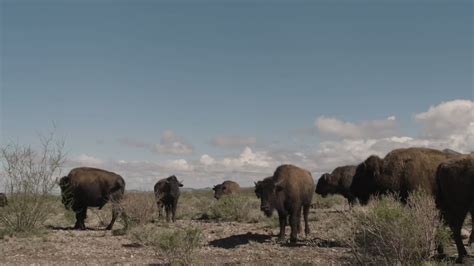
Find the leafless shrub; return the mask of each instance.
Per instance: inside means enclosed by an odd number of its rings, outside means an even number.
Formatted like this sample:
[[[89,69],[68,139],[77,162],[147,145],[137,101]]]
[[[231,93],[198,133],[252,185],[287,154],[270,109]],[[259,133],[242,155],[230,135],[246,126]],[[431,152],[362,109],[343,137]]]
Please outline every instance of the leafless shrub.
[[[175,229],[167,228],[156,228],[156,226],[149,224],[145,224],[131,229],[129,234],[130,239],[142,245],[153,247],[158,254],[160,253],[164,255],[171,265],[190,265],[193,261],[195,251],[200,247],[202,238],[202,231],[198,228]]]
[[[5,189],[9,198],[9,204],[0,210],[0,223],[5,227],[14,232],[29,232],[34,230],[43,225],[50,213],[51,205],[54,203],[49,196],[56,184],[54,177],[60,175],[61,169],[65,162],[64,145],[64,141],[56,139],[53,133],[46,136],[40,136],[40,148],[36,150],[30,146],[26,146],[15,143],[11,143],[0,148],[0,159],[3,165],[3,173],[5,184]]]
[[[126,218],[122,220],[126,229],[131,226],[142,225],[153,221],[157,206],[155,200],[153,193],[141,192],[134,192],[130,193],[127,193],[122,201],[122,206],[126,215]]]
[[[419,264],[433,257],[437,246],[439,242],[445,239],[443,227],[439,216],[439,212],[436,208],[432,197],[417,193],[410,196],[405,207],[394,195],[372,200],[367,207],[354,207],[349,216],[352,226],[352,236],[349,242],[354,256],[359,263],[365,265],[404,265]]]

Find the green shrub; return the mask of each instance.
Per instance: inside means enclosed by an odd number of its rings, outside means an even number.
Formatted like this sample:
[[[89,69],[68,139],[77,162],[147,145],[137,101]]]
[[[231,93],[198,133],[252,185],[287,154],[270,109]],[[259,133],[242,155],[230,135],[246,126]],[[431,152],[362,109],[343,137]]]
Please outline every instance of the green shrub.
[[[337,205],[342,205],[347,204],[347,199],[340,195],[329,195],[326,197],[322,197],[321,195],[315,194],[313,197],[312,206],[313,208],[324,209],[331,208]]]
[[[406,206],[402,205],[394,195],[372,200],[367,207],[359,207],[353,208],[349,217],[352,223],[352,237],[349,244],[355,257],[359,263],[373,265],[379,264],[388,265],[396,265],[419,264],[431,258],[435,253],[436,248],[440,241],[444,241],[444,230],[439,215],[432,197],[419,194],[413,194],[409,198]]]
[[[132,240],[140,244],[153,247],[157,253],[163,253],[171,264],[190,265],[193,261],[195,251],[200,247],[202,237],[202,233],[200,229],[196,228],[179,229],[161,228],[149,224],[140,226],[131,229],[129,235]]]
[[[251,200],[250,198],[243,195],[237,195],[228,195],[223,197],[219,200],[214,202],[209,208],[209,218],[221,221],[253,222],[258,222],[263,216],[259,210],[259,204],[258,200]]]

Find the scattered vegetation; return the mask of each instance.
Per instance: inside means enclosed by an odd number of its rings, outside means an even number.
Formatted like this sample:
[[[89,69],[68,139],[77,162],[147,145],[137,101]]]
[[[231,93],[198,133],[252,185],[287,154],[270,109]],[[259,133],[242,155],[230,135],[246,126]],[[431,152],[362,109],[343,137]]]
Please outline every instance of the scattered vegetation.
[[[121,221],[125,227],[123,228],[128,228],[153,222],[156,215],[158,211],[154,196],[154,194],[150,192],[133,192],[131,193],[126,193],[122,203],[123,210],[125,215]]]
[[[157,230],[155,226],[148,224],[146,225],[138,226],[130,230],[129,235],[132,240],[137,242],[137,243],[155,248],[157,253],[160,253],[164,255],[170,264],[175,265],[190,265],[193,261],[195,251],[200,247],[202,236],[201,230],[197,228],[177,229],[169,229],[171,228]]]
[[[322,196],[318,194],[314,194],[313,196],[313,200],[312,207],[315,208],[322,209],[326,209],[334,207],[334,206],[347,204],[347,199],[340,195],[329,195],[326,197],[322,197]]]
[[[404,265],[419,264],[432,258],[436,253],[436,248],[439,243],[447,240],[449,236],[440,221],[439,213],[432,198],[432,197],[417,193],[410,196],[406,206],[399,202],[398,198],[392,195],[372,200],[367,207],[357,207],[352,210],[349,218],[352,223],[352,237],[349,244],[355,257],[360,264],[381,265]]]
[[[55,177],[59,176],[65,161],[64,146],[64,141],[55,139],[54,135],[51,134],[45,137],[41,135],[40,140],[41,145],[39,149],[35,149],[30,146],[24,146],[14,143],[9,144],[0,148],[0,159],[3,164],[4,180],[5,189],[8,196],[8,205],[0,209],[0,223],[8,232],[25,234],[41,229],[50,214],[56,198],[50,195],[56,184]]]

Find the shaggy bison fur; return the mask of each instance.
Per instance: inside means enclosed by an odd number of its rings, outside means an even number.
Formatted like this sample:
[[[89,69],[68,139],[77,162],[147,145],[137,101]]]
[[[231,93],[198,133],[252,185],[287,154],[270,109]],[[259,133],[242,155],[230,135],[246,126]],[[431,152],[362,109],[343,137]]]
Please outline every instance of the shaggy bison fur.
[[[120,202],[122,200],[125,189],[125,182],[121,176],[112,172],[94,168],[81,167],[71,170],[69,174],[61,178],[59,184],[61,189],[62,201],[66,208],[72,209],[76,214],[76,221],[74,229],[78,229],[85,230],[85,226],[84,221],[87,216],[87,207],[97,207],[100,209],[109,201],[113,203],[112,214],[112,220],[106,229],[111,230],[118,215],[121,211]]]
[[[324,197],[330,194],[339,194],[344,196],[349,202],[352,205],[355,199],[353,195],[350,192],[350,188],[354,174],[355,174],[357,166],[349,165],[335,168],[331,174],[327,173],[323,174],[318,181],[316,188],[316,193]]]
[[[240,188],[239,184],[233,181],[225,181],[221,184],[219,184],[213,187],[214,193],[214,198],[219,199],[223,196],[226,195],[237,193],[240,191]]]
[[[368,158],[362,163],[358,165],[349,191],[363,204],[366,204],[371,196],[389,193],[395,193],[400,197],[401,201],[405,202],[410,192],[417,190],[424,190],[427,194],[436,195],[437,188],[435,178],[436,170],[440,163],[444,162],[456,156],[440,151],[426,148],[409,148],[405,149],[397,149],[390,152],[382,160],[380,157],[373,155]]]
[[[461,235],[462,226],[468,213],[474,218],[474,155],[470,156],[465,156],[440,164],[437,170],[436,177],[438,191],[436,199],[437,205],[446,221],[449,225],[453,233],[453,237],[457,246],[458,254],[457,262],[462,263],[463,257],[468,254],[462,242]],[[474,241],[474,224],[473,224],[469,242],[471,245]]]
[[[308,216],[311,203],[315,188],[314,182],[310,172],[292,165],[281,165],[276,170],[273,175],[255,183],[255,191],[256,195],[261,201],[261,205],[260,209],[270,218],[275,208],[279,216],[279,223],[280,227],[279,240],[283,242],[285,235],[285,229],[287,222],[287,216],[289,216],[289,221],[291,228],[290,243],[296,243],[298,233],[301,229],[300,220],[302,210],[303,212],[305,227],[305,233],[309,235],[310,231],[308,223]]]
[[[174,175],[167,178],[162,179],[157,182],[154,187],[155,198],[157,203],[160,217],[162,216],[162,210],[164,206],[166,214],[166,219],[169,223],[170,219],[170,214],[172,217],[172,221],[175,222],[175,218],[178,200],[180,195],[179,187],[183,186],[182,182],[179,182]]]

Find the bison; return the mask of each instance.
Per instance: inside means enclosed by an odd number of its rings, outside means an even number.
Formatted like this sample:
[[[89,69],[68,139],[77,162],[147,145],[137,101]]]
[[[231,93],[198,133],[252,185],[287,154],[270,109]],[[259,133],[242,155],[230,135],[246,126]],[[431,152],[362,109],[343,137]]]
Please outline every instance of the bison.
[[[183,186],[182,182],[179,182],[174,175],[167,178],[159,180],[154,187],[155,198],[157,203],[160,217],[162,216],[162,210],[164,206],[166,213],[166,219],[169,223],[170,219],[170,212],[172,216],[172,220],[174,223],[176,219],[175,219],[177,204],[180,194],[179,187]]]
[[[0,193],[0,207],[4,207],[8,205],[8,201],[6,195],[4,193]]]
[[[238,183],[231,181],[225,181],[221,184],[219,184],[213,187],[214,193],[214,199],[215,197],[218,201],[222,196],[227,195],[237,193],[240,191],[240,187]]]
[[[474,221],[474,156],[470,155],[454,159],[444,163],[440,164],[437,170],[436,177],[438,192],[436,196],[436,203],[446,221],[451,228],[458,252],[457,262],[462,263],[463,257],[468,254],[462,242],[461,235],[461,229],[467,214],[470,213]],[[474,243],[474,224],[473,222],[469,243],[470,244]]]
[[[305,234],[307,235],[311,232],[308,223],[308,216],[310,207],[315,189],[314,181],[310,172],[293,165],[281,165],[276,170],[273,175],[255,183],[255,191],[256,195],[261,201],[261,205],[260,209],[264,212],[266,216],[270,217],[276,208],[279,216],[279,223],[280,227],[279,240],[283,241],[285,237],[285,229],[287,222],[287,216],[289,216],[289,221],[291,229],[290,239],[290,243],[296,243],[297,239],[297,233],[301,231],[300,220],[302,209],[305,223]]]
[[[349,165],[335,168],[331,174],[327,173],[324,174],[320,177],[316,186],[316,193],[321,195],[321,196],[325,197],[329,194],[340,194],[344,196],[348,201],[351,206],[354,202],[355,198],[350,192],[350,188],[354,174],[355,174],[357,166]]]
[[[437,190],[435,178],[436,170],[440,163],[444,162],[456,156],[437,150],[425,148],[408,148],[393,150],[382,159],[380,157],[373,155],[368,158],[362,163],[358,165],[350,189],[351,194],[358,198],[361,204],[366,204],[371,196],[389,193],[396,193],[402,202],[406,202],[409,193],[418,190],[423,190],[427,193],[434,196]]]
[[[112,218],[110,223],[105,230],[111,230],[119,213],[121,212],[120,201],[122,200],[125,189],[125,180],[118,174],[100,169],[84,167],[72,169],[69,174],[61,178],[59,182],[62,196],[62,202],[66,208],[71,209],[76,213],[76,221],[74,229],[86,230],[84,222],[87,216],[87,207],[97,207],[100,209],[110,200],[113,206],[112,211]]]

